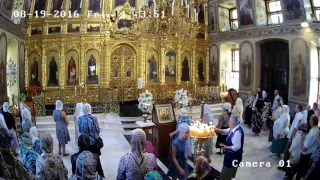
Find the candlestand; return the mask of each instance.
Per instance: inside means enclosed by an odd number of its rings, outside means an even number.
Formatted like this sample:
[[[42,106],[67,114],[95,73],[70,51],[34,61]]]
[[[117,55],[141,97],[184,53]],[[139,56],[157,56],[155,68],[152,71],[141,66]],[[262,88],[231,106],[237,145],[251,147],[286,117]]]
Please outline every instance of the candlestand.
[[[197,152],[197,156],[203,156],[204,152],[204,150],[203,148],[206,141],[214,136],[214,126],[211,121],[210,125],[208,125],[202,122],[197,121],[195,124],[190,127],[190,136],[196,141],[194,141],[196,146]]]

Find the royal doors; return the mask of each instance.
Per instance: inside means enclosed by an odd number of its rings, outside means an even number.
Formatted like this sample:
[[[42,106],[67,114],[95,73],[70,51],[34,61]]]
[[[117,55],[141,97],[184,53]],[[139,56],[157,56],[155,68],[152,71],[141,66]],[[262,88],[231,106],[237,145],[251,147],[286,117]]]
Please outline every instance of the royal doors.
[[[136,82],[135,84],[136,76],[136,66],[135,64],[136,60],[136,56],[135,52],[133,48],[127,45],[119,45],[114,48],[114,49],[111,55],[111,62],[110,66],[111,70],[110,72],[111,80],[111,85],[114,89],[118,89],[119,93],[120,101],[125,101],[136,100]]]

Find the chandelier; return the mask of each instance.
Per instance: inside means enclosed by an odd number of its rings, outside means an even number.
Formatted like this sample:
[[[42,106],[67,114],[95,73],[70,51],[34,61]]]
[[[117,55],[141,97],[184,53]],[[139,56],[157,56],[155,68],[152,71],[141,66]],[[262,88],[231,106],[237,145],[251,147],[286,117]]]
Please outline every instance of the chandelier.
[[[131,16],[132,28],[132,33],[140,36],[149,35],[169,36],[173,37],[190,38],[195,38],[198,33],[198,12],[197,8],[198,3],[193,0],[142,0],[139,8],[131,8],[127,0],[126,1],[123,7],[127,11],[124,11],[126,14]],[[113,16],[120,16],[124,14],[117,14],[113,13]],[[129,11],[133,9],[133,11]]]

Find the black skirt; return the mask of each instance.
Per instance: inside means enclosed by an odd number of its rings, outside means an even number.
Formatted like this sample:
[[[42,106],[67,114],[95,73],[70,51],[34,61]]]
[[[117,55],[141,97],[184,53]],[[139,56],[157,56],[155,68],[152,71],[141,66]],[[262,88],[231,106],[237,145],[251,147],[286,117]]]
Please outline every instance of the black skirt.
[[[251,109],[248,105],[246,108],[245,115],[245,122],[244,123],[250,126],[251,126],[252,112],[252,107]]]
[[[218,135],[215,147],[218,148],[223,148],[218,144],[226,144],[226,139],[228,135],[224,135],[219,133],[217,133],[217,137]],[[220,129],[228,129],[228,127],[223,127]]]

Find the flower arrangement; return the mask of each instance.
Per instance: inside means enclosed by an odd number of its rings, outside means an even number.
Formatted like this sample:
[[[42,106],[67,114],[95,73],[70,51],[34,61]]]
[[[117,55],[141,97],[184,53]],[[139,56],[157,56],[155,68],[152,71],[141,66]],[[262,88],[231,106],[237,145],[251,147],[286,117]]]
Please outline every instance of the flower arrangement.
[[[138,108],[140,110],[144,113],[152,114],[150,113],[152,113],[153,101],[153,96],[150,92],[149,93],[147,89],[146,92],[141,94],[140,95],[138,101],[139,101]]]
[[[181,89],[179,91],[178,89],[175,93],[174,102],[178,108],[180,108],[187,107],[189,102],[189,99],[187,94],[187,90]]]

